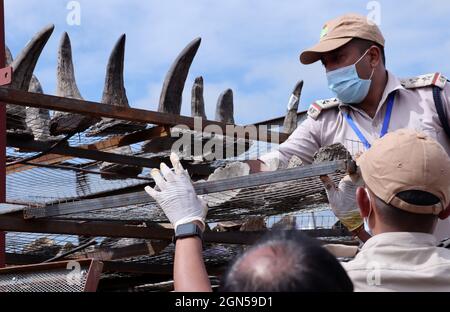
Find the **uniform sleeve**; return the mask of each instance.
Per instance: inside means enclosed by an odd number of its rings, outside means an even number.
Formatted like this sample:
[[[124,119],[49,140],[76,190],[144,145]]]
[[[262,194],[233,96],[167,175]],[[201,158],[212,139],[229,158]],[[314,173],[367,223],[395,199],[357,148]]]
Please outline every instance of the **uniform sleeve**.
[[[259,159],[262,161],[272,170],[276,170],[280,168],[285,168],[290,160],[294,155],[300,158],[304,163],[309,164],[313,162],[313,156],[321,146],[321,129],[320,122],[309,117],[302,123],[301,123],[285,142],[281,144],[277,150],[264,155]]]

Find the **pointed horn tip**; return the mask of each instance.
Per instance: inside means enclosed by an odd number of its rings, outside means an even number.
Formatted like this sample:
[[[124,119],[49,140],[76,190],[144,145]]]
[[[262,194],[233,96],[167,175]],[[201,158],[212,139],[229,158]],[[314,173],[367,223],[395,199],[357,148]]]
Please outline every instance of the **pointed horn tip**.
[[[196,78],[195,79],[194,83],[199,84],[199,83],[203,83],[203,78],[204,77],[200,76]]]
[[[115,44],[113,48],[113,53],[114,55],[114,51],[120,50],[124,50],[126,41],[126,34],[122,34],[119,38]]]
[[[47,25],[41,29],[38,33],[39,36],[46,36],[50,37],[50,36],[53,32],[55,28],[55,25],[53,24],[49,24]]]
[[[302,79],[301,81],[297,82],[293,91],[293,95],[294,94],[298,96],[301,92],[303,88],[304,82]]]
[[[50,24],[46,25],[43,29],[43,31],[51,31],[49,30],[53,31],[55,29],[55,25],[53,24]]]
[[[195,46],[198,48],[200,45],[202,40],[201,37],[197,37],[188,44],[188,47]]]
[[[66,32],[64,32],[61,37],[60,43],[60,47],[71,47],[71,42],[69,34]]]
[[[123,35],[122,33],[117,41],[116,46],[123,45],[125,44],[126,39],[126,35],[124,32]]]
[[[55,25],[53,24],[49,24],[42,28],[31,40],[31,41],[36,40],[43,40],[45,41],[49,39],[53,32],[55,28]]]

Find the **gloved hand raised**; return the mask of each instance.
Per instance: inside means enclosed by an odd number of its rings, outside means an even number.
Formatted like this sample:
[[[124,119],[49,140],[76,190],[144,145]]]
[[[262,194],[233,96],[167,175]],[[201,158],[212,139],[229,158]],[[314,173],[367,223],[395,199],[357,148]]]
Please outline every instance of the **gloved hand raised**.
[[[364,224],[356,200],[356,192],[357,188],[364,185],[364,182],[359,174],[355,174],[351,177],[348,175],[342,179],[337,187],[333,181],[327,176],[319,177],[325,186],[328,199],[332,210],[336,216],[349,231],[354,231]]]
[[[208,208],[205,202],[198,197],[195,191],[190,178],[186,170],[184,170],[177,155],[173,152],[170,157],[174,172],[168,166],[163,163],[160,166],[160,170],[154,168],[150,173],[160,191],[149,186],[145,187],[145,191],[152,197],[153,197],[162,209],[176,230],[178,225],[189,223],[196,220],[201,222],[203,225],[202,231],[205,227],[205,220]]]

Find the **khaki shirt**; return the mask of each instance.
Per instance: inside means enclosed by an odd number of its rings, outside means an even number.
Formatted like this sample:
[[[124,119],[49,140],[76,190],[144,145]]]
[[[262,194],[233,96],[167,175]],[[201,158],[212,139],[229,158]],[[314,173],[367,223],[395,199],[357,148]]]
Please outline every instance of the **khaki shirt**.
[[[437,242],[434,236],[429,234],[419,233],[395,232],[397,233],[385,233],[377,235],[367,241],[353,260],[342,264],[353,282],[355,291],[423,291],[446,292],[450,291],[450,250],[443,248],[436,247]]]
[[[436,111],[431,87],[427,87],[412,89],[407,89],[403,87],[399,79],[388,71],[388,81],[377,111],[373,119],[357,106],[342,104],[337,107],[322,111],[317,120],[310,117],[300,124],[287,141],[281,144],[278,150],[264,155],[259,159],[264,162],[273,170],[285,167],[293,155],[301,158],[304,163],[311,163],[314,155],[321,147],[337,143],[343,144],[352,155],[365,150],[364,146],[345,118],[343,113],[347,111],[364,136],[370,143],[379,138],[385,116],[388,98],[391,93],[397,90],[388,131],[390,132],[403,128],[416,129],[436,139],[450,155],[450,141],[443,129]],[[439,223],[436,231],[436,237],[440,240],[450,237],[450,219]],[[450,116],[450,83],[446,83],[442,93],[443,106],[447,116]]]

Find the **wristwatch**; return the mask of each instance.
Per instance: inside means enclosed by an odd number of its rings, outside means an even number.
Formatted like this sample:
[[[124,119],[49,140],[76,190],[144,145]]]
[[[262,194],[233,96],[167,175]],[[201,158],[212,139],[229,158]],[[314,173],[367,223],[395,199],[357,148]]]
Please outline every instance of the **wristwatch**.
[[[182,224],[178,226],[177,226],[174,237],[173,238],[173,242],[175,243],[177,239],[181,238],[194,237],[196,236],[203,240],[203,233],[199,226],[194,223],[185,223],[187,224]]]

